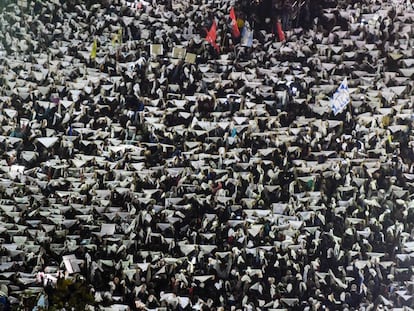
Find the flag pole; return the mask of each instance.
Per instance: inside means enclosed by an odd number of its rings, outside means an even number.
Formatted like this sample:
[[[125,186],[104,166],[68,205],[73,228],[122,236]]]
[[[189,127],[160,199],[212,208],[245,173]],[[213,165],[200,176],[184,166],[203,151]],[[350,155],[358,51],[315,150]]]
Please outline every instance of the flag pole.
[[[222,32],[222,37],[223,37],[222,39],[221,46],[224,47],[225,40],[226,38],[226,34],[224,30],[225,25],[221,28]]]

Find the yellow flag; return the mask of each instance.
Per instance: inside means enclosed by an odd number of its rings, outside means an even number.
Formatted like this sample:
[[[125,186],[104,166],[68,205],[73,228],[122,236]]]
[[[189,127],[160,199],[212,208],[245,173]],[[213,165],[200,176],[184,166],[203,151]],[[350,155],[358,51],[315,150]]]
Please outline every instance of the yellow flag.
[[[118,41],[118,34],[114,34],[112,37],[111,44],[112,42],[112,46],[116,46],[115,45]]]
[[[95,59],[96,58],[97,50],[97,42],[96,37],[93,42],[93,43],[90,56],[91,59]]]
[[[123,33],[122,28],[119,28],[118,33],[118,41],[121,46],[122,44],[122,39]]]
[[[115,47],[116,43],[120,44],[121,46],[122,44],[122,28],[120,28],[117,33],[113,35],[111,43],[113,44],[111,45]]]

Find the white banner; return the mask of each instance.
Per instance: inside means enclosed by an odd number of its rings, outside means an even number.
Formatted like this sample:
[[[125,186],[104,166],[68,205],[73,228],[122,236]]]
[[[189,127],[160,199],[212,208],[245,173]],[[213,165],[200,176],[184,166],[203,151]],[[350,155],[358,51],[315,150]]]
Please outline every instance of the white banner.
[[[342,112],[346,106],[347,106],[350,101],[349,89],[348,88],[347,78],[343,78],[345,79],[343,81],[334,94],[332,99],[331,100],[331,107],[334,114],[335,115]]]

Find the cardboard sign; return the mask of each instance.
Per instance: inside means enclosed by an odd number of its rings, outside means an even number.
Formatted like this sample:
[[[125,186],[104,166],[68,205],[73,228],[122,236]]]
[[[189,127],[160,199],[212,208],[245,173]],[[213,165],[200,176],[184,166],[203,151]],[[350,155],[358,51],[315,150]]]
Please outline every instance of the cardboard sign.
[[[164,55],[163,54],[163,46],[160,44],[151,44],[150,47],[150,55],[155,57],[156,56]]]
[[[177,47],[174,47],[172,53],[172,57],[175,58],[180,59],[184,59],[186,55],[186,49]]]
[[[191,64],[195,64],[196,62],[197,55],[192,53],[187,53],[185,57],[185,61]]]

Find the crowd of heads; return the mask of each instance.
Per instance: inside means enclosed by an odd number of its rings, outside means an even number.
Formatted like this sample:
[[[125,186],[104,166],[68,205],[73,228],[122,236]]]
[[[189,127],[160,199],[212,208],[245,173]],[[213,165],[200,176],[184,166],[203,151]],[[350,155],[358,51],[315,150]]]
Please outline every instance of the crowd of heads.
[[[8,5],[0,14],[0,153],[0,235],[1,241],[0,294],[10,305],[24,307],[24,295],[41,292],[36,311],[53,302],[55,290],[66,279],[82,285],[92,298],[89,309],[106,310],[408,310],[413,305],[414,203],[411,196],[414,188],[413,87],[413,8],[410,1],[343,1],[315,8],[310,1],[296,1],[295,16],[276,0],[251,3],[232,1],[78,1],[38,1]],[[351,101],[340,114],[332,113],[329,99],[346,77]],[[233,37],[229,10],[234,7],[242,37],[246,30],[254,32],[251,44],[244,44],[241,37]],[[215,21],[217,28],[216,47],[204,38]],[[173,55],[174,48],[183,48],[190,58]],[[281,40],[277,23],[285,30]],[[152,53],[160,44],[163,51]]]

